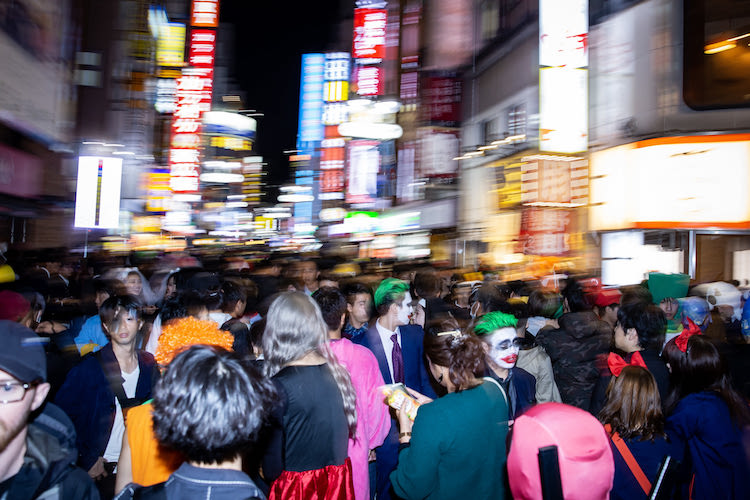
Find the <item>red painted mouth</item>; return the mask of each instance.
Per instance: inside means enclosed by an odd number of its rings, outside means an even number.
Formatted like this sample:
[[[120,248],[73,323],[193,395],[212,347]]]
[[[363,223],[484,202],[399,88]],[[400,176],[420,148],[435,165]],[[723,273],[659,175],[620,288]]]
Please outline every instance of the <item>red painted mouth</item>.
[[[514,355],[507,356],[503,358],[501,358],[505,363],[510,364],[515,364],[517,360],[518,356],[519,355],[514,354]]]

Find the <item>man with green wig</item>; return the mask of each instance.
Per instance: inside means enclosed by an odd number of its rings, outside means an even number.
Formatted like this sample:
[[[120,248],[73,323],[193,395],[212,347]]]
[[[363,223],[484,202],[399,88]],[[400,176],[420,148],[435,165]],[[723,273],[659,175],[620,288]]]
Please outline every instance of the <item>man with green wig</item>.
[[[413,312],[412,299],[408,282],[394,278],[387,278],[381,282],[374,295],[374,303],[378,318],[365,334],[352,339],[353,342],[365,346],[373,352],[377,360],[380,371],[386,384],[403,383],[411,389],[431,398],[437,397],[432,387],[424,359],[423,344],[424,331],[420,325],[410,325],[410,316]],[[376,449],[376,486],[378,499],[390,499],[392,496],[389,476],[398,463],[399,440],[398,435],[398,425],[392,415],[390,431],[383,445]]]
[[[485,344],[487,369],[485,375],[493,378],[504,388],[508,398],[509,419],[515,419],[536,403],[535,395],[536,391],[536,380],[533,375],[516,366],[520,346],[523,340],[517,336],[517,319],[512,315],[497,311],[488,313],[481,317],[473,329],[473,333],[479,337]]]
[[[680,305],[679,299],[687,296],[690,279],[688,275],[679,273],[671,274],[653,272],[649,274],[647,284],[652,296],[653,303],[661,308],[667,319],[667,329],[664,343],[679,335],[682,331],[683,327],[679,313]]]

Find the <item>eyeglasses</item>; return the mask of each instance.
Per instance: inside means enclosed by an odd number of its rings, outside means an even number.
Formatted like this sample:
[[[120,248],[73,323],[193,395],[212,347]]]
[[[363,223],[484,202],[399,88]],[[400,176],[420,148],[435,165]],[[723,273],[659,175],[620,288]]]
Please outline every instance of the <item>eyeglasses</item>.
[[[33,387],[34,384],[11,381],[7,381],[3,382],[0,382],[0,403],[4,404],[21,401],[24,398],[26,391]]]

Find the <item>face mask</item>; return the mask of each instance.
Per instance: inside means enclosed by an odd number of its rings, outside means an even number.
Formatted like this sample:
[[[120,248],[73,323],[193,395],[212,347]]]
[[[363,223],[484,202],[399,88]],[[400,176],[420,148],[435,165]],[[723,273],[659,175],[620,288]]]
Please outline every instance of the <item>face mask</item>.
[[[490,347],[488,355],[493,362],[502,368],[509,369],[515,366],[518,356],[520,340],[516,335],[516,329],[512,328],[504,328],[497,330],[483,339]]]
[[[535,317],[528,318],[527,323],[526,330],[530,333],[535,336],[541,328],[545,325],[546,321],[544,317],[539,316]]]

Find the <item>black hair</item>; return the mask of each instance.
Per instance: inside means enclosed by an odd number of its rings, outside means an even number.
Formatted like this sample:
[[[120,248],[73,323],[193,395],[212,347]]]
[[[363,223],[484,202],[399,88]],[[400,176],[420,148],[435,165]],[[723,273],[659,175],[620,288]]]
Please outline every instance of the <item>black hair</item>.
[[[354,304],[355,299],[357,294],[366,294],[372,297],[372,291],[368,286],[361,282],[350,282],[343,288],[342,292],[345,296],[347,303]]]
[[[341,322],[342,316],[347,312],[347,303],[343,294],[337,288],[331,287],[321,287],[312,294],[312,298],[316,301],[321,310],[322,315],[329,331],[338,331],[341,327]]]
[[[99,277],[93,279],[93,287],[94,293],[106,293],[110,296],[116,295],[118,290],[119,282],[116,280],[106,279]]]
[[[630,303],[653,304],[653,297],[650,291],[646,286],[638,285],[628,285],[621,288],[622,295],[620,301],[620,305],[621,307]]]
[[[237,284],[231,281],[223,281],[221,288],[222,302],[221,307],[224,312],[229,312],[233,310],[238,302],[242,302],[247,303],[247,295],[244,288]]]
[[[529,296],[528,304],[529,308],[529,314],[532,316],[538,316],[550,319],[554,318],[562,300],[560,295],[550,290],[533,290]]]
[[[566,299],[568,304],[568,309],[573,313],[591,310],[591,305],[587,302],[583,290],[578,281],[574,279],[569,279],[561,293],[564,299]]]
[[[437,275],[432,269],[427,271],[420,271],[415,274],[413,282],[413,289],[416,295],[422,298],[427,298],[439,294],[441,286],[439,277]]]
[[[620,325],[625,331],[631,328],[635,329],[638,337],[638,343],[641,348],[655,350],[659,351],[663,345],[667,326],[667,321],[663,311],[658,307],[652,304],[646,304],[639,301],[626,304],[620,307],[617,314],[617,318]]]
[[[163,326],[164,325],[175,319],[183,318],[189,316],[181,293],[177,293],[177,294],[165,300],[160,310],[160,314]]]
[[[750,424],[750,412],[746,401],[732,388],[723,357],[715,345],[703,335],[692,335],[688,339],[685,353],[677,348],[674,338],[664,348],[664,358],[669,363],[673,385],[667,400],[666,406],[669,414],[673,411],[681,399],[690,394],[707,391],[718,393],[727,406],[734,422],[740,427]]]
[[[482,309],[482,313],[493,312],[499,310],[504,299],[497,287],[493,284],[489,283],[485,283],[480,286],[473,288],[470,296],[469,303],[472,305],[478,302]]]
[[[168,366],[156,388],[153,403],[153,423],[155,435],[161,443],[181,453],[190,461],[211,464],[219,463],[237,457],[255,442],[257,433],[266,419],[275,396],[274,388],[269,381],[260,376],[250,363],[234,353],[215,346],[193,346],[176,356]]]
[[[115,318],[118,308],[122,309],[135,316],[136,318],[141,319],[141,304],[137,297],[130,295],[114,295],[116,296],[111,296],[102,303],[99,313],[102,325],[107,325],[108,327]]]

